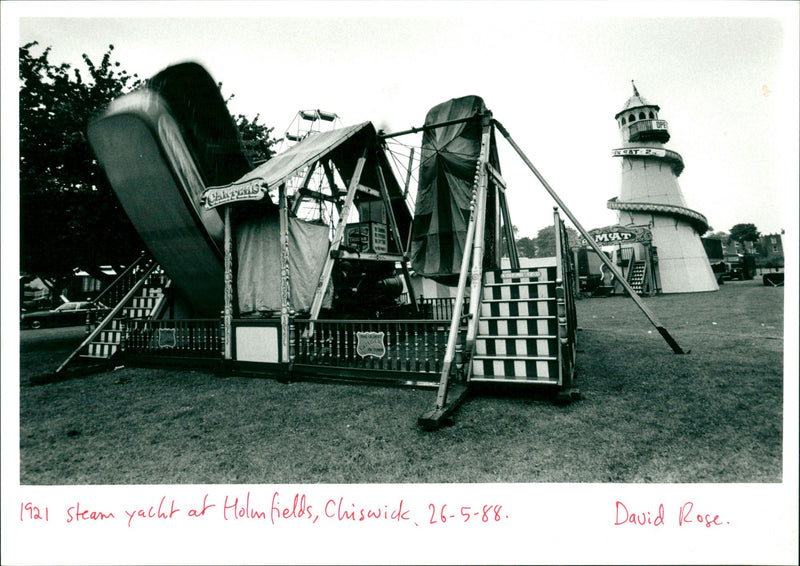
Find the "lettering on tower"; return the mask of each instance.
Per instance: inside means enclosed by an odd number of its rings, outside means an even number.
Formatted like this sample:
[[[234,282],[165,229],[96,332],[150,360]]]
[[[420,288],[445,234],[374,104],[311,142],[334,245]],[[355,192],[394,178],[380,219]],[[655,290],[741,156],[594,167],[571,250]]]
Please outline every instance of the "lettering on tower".
[[[666,149],[661,149],[646,147],[642,147],[638,148],[629,148],[613,149],[613,157],[632,156],[645,156],[666,157]]]

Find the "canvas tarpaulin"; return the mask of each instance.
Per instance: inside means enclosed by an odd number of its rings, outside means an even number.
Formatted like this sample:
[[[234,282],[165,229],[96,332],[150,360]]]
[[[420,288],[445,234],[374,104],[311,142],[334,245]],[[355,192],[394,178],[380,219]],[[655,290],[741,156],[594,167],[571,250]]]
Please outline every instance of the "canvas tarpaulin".
[[[276,208],[264,213],[260,206],[248,214],[237,215],[235,232],[237,253],[237,290],[240,316],[281,310],[281,245],[279,216]],[[329,226],[306,222],[297,218],[290,218],[288,223],[289,241],[288,257],[290,284],[290,305],[297,311],[307,311],[310,307],[328,247]],[[323,303],[324,309],[331,306],[331,293],[330,288]]]
[[[425,126],[465,118],[474,118],[466,122],[424,130],[422,142],[420,174],[412,232],[411,255],[412,266],[416,273],[450,285],[457,284],[470,214],[470,205],[477,163],[480,153],[482,130],[480,114],[486,111],[483,100],[476,96],[466,96],[439,104],[429,111],[425,120]],[[485,260],[492,264],[495,252],[494,233],[494,220],[495,200],[491,190],[487,196]],[[497,155],[492,142],[489,161],[499,169]]]
[[[260,178],[267,187],[269,198],[275,204],[278,200],[278,188],[309,165],[328,158],[336,167],[345,183],[350,181],[359,158],[366,155],[366,163],[359,183],[378,191],[380,187],[376,171],[377,165],[381,168],[402,242],[406,240],[411,222],[411,215],[403,197],[403,192],[393,174],[384,150],[378,145],[376,130],[370,121],[326,132],[312,134],[243,176],[235,184],[240,184]],[[348,187],[337,187],[342,190]]]

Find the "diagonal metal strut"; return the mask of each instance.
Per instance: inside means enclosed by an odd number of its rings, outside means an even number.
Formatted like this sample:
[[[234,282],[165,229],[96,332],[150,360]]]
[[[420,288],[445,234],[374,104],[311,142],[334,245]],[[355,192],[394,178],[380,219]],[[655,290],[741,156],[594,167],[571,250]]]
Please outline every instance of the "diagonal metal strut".
[[[492,120],[494,124],[541,183],[555,201],[603,262],[612,272],[627,291],[631,298],[654,326],[676,354],[682,354],[689,353],[684,351],[654,314],[650,311],[620,272],[606,256],[594,240],[582,226],[516,143],[502,124],[496,120]]]

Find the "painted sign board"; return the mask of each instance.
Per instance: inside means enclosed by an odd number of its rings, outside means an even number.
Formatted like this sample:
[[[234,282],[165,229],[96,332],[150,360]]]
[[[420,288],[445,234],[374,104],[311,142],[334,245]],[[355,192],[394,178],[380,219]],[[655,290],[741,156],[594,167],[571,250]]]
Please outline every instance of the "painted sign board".
[[[176,328],[158,328],[158,348],[176,348]]]
[[[357,342],[356,351],[358,355],[362,357],[371,356],[381,358],[387,353],[384,344],[385,332],[356,332]]]
[[[523,278],[540,279],[540,272],[537,270],[524,269],[520,271],[503,271],[501,274],[501,279],[511,279]]]
[[[602,245],[630,243],[650,243],[652,240],[652,232],[647,228],[639,226],[627,226],[625,227],[617,225],[594,229],[587,232],[597,244]],[[585,238],[580,238],[578,244],[581,246],[589,246]]]
[[[640,147],[636,148],[622,148],[613,150],[613,157],[632,156],[645,156],[666,157],[666,150],[662,149],[646,147]]]
[[[226,204],[243,201],[254,201],[261,200],[268,191],[263,179],[259,177],[245,182],[232,184],[218,187],[211,187],[206,190],[203,195],[203,200],[205,208],[210,209]]]

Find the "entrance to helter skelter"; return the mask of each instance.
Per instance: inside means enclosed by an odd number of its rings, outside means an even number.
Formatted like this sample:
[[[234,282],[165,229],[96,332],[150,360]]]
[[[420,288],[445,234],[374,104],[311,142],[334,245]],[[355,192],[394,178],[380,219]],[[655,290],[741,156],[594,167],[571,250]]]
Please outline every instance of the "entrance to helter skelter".
[[[629,226],[613,225],[590,230],[588,234],[617,268],[633,290],[640,296],[649,296],[661,292],[660,283],[657,248],[652,245],[652,234],[648,226]],[[606,296],[626,293],[625,287],[619,279],[605,264],[584,238],[580,238],[572,248],[576,267],[576,286],[586,296]]]

